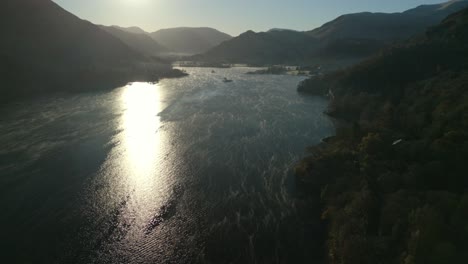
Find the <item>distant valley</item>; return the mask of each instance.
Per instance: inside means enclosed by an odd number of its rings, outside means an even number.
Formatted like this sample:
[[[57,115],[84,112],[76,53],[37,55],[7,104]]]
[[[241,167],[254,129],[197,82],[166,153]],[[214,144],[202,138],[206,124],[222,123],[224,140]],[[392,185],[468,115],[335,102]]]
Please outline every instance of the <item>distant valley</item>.
[[[135,27],[135,28],[126,29],[115,26],[99,26],[104,30],[116,37],[124,43],[135,50],[145,55],[152,56],[159,56],[164,54],[170,52],[169,48],[162,45],[148,35],[147,33],[140,29]]]
[[[157,80],[163,77],[184,76],[180,71],[172,69],[172,62],[176,60],[193,61],[210,65],[233,64],[237,63],[258,66],[278,65],[319,66],[326,70],[332,70],[354,64],[394,44],[418,34],[437,24],[450,14],[468,6],[468,1],[451,1],[444,4],[422,6],[400,13],[387,14],[383,13],[361,13],[344,15],[314,30],[302,32],[286,29],[275,28],[265,32],[248,31],[235,37],[211,28],[191,28],[187,27],[164,29],[149,33],[138,27],[98,26],[79,18],[63,9],[50,0],[6,0],[1,3],[0,19],[2,32],[5,40],[0,43],[0,75],[4,84],[0,90],[3,99],[20,96],[30,96],[50,91],[74,91],[94,89],[98,87],[111,87],[131,81],[142,80]]]
[[[104,29],[124,42],[131,47],[147,55],[158,55],[164,57],[169,55],[188,56],[206,52],[224,42],[231,39],[231,36],[212,28],[193,28],[187,27],[163,29],[150,33],[143,30],[137,27],[130,27],[128,28],[116,26],[100,26]]]

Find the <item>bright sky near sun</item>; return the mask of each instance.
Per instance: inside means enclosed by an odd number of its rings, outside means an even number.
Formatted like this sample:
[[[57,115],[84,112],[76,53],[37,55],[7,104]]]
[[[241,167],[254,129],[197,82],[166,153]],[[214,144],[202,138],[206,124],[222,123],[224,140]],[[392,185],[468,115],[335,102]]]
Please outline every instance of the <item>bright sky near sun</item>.
[[[343,14],[366,11],[379,12],[400,12],[424,4],[431,4],[445,2],[440,0],[53,0],[67,10],[82,18],[97,24],[127,26],[138,26],[150,32],[163,28],[177,27],[182,26],[199,27],[203,26],[212,27],[235,36],[247,30],[265,31],[271,28],[286,28],[300,30],[311,30]]]

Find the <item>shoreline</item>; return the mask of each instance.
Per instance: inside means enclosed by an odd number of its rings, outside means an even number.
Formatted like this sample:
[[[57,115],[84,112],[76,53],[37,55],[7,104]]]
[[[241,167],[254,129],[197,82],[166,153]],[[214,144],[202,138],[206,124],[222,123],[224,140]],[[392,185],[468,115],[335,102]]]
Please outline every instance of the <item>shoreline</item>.
[[[157,73],[150,76],[140,75],[142,76],[135,75],[132,77],[125,78],[126,80],[119,78],[105,78],[78,82],[74,82],[70,80],[52,80],[59,83],[50,84],[44,83],[33,91],[25,92],[27,91],[20,91],[20,94],[4,94],[0,100],[0,106],[17,103],[18,101],[27,100],[44,97],[45,96],[71,94],[96,91],[109,91],[133,82],[158,82],[163,79],[183,78],[189,75],[182,70],[173,68],[169,71],[164,73]],[[16,84],[8,84],[13,86]],[[66,86],[66,90],[62,88]],[[21,85],[20,83],[15,85]]]

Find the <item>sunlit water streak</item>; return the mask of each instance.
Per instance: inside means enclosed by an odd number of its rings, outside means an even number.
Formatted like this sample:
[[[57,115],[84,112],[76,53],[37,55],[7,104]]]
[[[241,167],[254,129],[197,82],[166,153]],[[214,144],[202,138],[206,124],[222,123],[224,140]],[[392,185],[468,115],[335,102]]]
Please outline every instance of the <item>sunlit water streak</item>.
[[[294,180],[289,169],[304,153],[305,147],[316,143],[333,132],[332,122],[322,114],[327,103],[322,99],[297,95],[295,88],[302,77],[245,75],[247,68],[221,69],[191,69],[189,78],[162,80],[159,84],[134,83],[110,92],[92,93],[66,97],[53,97],[0,108],[0,147],[0,195],[3,211],[2,226],[16,226],[5,234],[10,243],[4,247],[11,255],[27,262],[90,263],[241,263],[310,262],[308,246],[313,238],[309,233],[294,198]],[[224,76],[235,81],[228,84],[221,81]]]
[[[124,135],[123,144],[127,152],[129,170],[134,174],[133,178],[143,186],[148,177],[156,173],[156,164],[154,159],[157,155],[161,142],[159,130],[160,124],[160,119],[157,115],[160,110],[160,101],[158,87],[147,83],[134,83],[125,90],[122,96],[122,100],[124,103],[125,113],[123,117],[123,123]]]

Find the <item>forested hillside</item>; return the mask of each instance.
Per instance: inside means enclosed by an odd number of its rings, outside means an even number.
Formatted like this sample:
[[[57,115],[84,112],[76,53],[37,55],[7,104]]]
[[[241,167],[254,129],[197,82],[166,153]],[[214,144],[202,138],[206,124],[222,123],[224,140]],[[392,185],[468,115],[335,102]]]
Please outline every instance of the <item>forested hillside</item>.
[[[312,149],[311,155],[296,166],[297,178],[307,199],[320,200],[323,205],[321,215],[324,225],[329,229],[326,241],[326,256],[330,263],[462,263],[468,259],[468,177],[465,159],[468,155],[468,9],[447,18],[441,25],[430,29],[425,35],[393,48],[355,67],[317,79],[306,80],[300,87],[300,91],[321,94],[327,93],[331,98],[329,113],[346,124],[340,126],[336,136],[328,139],[321,145]]]

